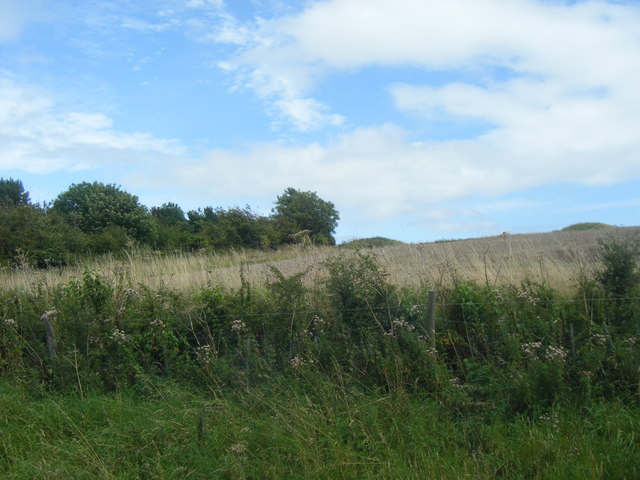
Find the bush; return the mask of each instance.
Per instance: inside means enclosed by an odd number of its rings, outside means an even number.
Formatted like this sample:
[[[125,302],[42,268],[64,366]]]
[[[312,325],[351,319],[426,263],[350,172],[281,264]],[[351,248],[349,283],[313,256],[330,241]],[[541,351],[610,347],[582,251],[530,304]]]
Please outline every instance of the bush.
[[[618,297],[626,297],[640,282],[640,275],[637,268],[637,262],[640,255],[640,242],[637,237],[633,239],[624,241],[611,238],[608,241],[599,241],[599,252],[603,267],[597,274],[597,279],[609,294]]]

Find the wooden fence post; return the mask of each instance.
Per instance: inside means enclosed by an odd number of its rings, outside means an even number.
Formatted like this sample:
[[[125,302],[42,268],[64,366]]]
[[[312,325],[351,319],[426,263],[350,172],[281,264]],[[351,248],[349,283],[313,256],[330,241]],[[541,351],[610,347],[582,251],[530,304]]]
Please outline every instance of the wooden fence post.
[[[432,348],[435,348],[436,344],[435,327],[435,312],[437,292],[434,290],[429,290],[428,293],[427,316],[427,328],[429,337],[431,341]]]
[[[245,356],[245,368],[247,371],[250,367],[250,357],[252,352],[251,351],[251,340],[250,338],[246,338],[245,340],[244,338]]]
[[[54,329],[49,317],[53,317],[55,315],[55,311],[46,311],[41,317],[45,330],[47,347],[50,359],[55,359],[57,355],[56,351],[56,347],[55,334]]]
[[[573,323],[570,323],[570,342],[571,346],[572,354],[575,358],[576,355],[576,347],[575,342],[574,327]]]

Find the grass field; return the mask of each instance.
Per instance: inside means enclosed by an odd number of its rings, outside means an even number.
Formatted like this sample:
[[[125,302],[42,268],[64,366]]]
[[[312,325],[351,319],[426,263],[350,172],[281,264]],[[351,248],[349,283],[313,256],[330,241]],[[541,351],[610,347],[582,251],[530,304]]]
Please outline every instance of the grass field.
[[[564,291],[574,288],[585,275],[590,275],[598,266],[597,254],[598,239],[627,238],[640,235],[640,227],[621,227],[614,229],[512,235],[430,243],[395,245],[371,249],[390,276],[391,282],[397,285],[410,287],[450,285],[455,279],[463,279],[496,286],[517,285],[526,279],[542,283]],[[0,284],[2,289],[41,290],[68,282],[71,278],[80,278],[86,270],[110,277],[123,273],[131,283],[156,288],[162,285],[181,290],[191,290],[207,284],[214,284],[236,289],[241,283],[240,266],[244,269],[243,275],[254,285],[263,285],[270,272],[270,265],[275,266],[288,276],[305,270],[308,283],[312,283],[324,275],[322,262],[339,254],[349,255],[354,251],[331,247],[294,246],[276,251],[234,251],[219,253],[185,253],[163,254],[134,250],[119,258],[108,256],[85,262],[81,265],[43,270],[0,270]]]

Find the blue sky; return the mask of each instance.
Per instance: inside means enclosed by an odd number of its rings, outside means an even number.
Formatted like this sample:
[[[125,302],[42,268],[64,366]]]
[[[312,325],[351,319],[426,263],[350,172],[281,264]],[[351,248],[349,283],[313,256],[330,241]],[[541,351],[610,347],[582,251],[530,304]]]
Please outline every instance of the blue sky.
[[[207,206],[249,206],[266,215],[287,186],[313,191],[334,202],[341,215],[337,240],[379,235],[413,242],[559,229],[575,222],[597,221],[621,225],[640,225],[640,1],[482,0],[137,0],[1,0],[0,5],[0,177],[21,179],[35,201],[51,200],[75,182],[98,181],[120,185],[150,207],[173,201],[187,210]]]

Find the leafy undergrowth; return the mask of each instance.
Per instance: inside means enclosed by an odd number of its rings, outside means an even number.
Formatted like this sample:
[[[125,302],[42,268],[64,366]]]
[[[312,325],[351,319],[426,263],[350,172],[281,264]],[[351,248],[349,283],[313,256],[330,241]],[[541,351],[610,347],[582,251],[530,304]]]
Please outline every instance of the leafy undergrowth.
[[[614,402],[598,403],[582,409],[559,407],[539,416],[521,416],[511,419],[470,414],[463,416],[440,401],[402,392],[392,394],[341,385],[341,381],[313,378],[295,382],[275,380],[240,391],[195,392],[167,383],[154,383],[145,397],[133,392],[80,396],[35,393],[19,386],[3,384],[0,390],[0,476],[5,479],[93,479],[97,478],[194,479],[349,479],[384,478],[565,479],[634,479],[640,476],[640,409]]]

